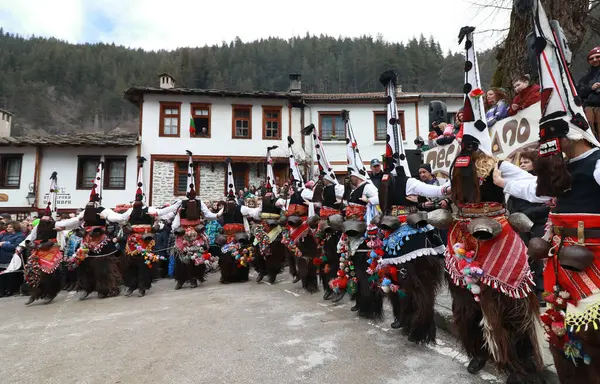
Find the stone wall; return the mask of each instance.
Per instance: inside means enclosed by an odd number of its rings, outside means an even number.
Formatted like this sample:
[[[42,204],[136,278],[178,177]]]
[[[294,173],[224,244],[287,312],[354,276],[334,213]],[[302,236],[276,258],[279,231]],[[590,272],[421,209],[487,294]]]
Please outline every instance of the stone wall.
[[[200,197],[205,201],[220,200],[224,198],[225,192],[225,165],[221,163],[214,163],[214,171],[211,170],[211,163],[200,163]]]
[[[155,161],[153,169],[152,205],[157,206],[167,203],[172,203],[175,199],[184,197],[174,195],[175,162]],[[224,190],[225,182],[225,174],[226,166],[222,163],[214,163],[214,170],[211,169],[211,163],[200,163],[200,182],[199,195],[205,202],[223,199],[225,194]],[[253,185],[258,188],[261,181],[265,181],[265,173],[264,164],[251,163],[249,166],[249,186]],[[260,167],[260,176],[257,176],[257,167]],[[233,175],[237,177],[243,177],[240,175]]]
[[[260,182],[265,180],[266,178],[266,174],[265,176],[266,169],[264,163],[258,163],[254,164],[250,164],[249,167],[249,183],[248,187],[253,186],[254,186],[259,189],[260,183]],[[257,167],[260,167],[260,176],[257,176]]]

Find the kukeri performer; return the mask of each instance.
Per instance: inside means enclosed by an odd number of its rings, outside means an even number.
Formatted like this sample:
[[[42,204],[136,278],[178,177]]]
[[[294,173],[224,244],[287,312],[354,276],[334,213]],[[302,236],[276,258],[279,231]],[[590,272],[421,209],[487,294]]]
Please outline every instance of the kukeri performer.
[[[198,285],[198,281],[205,282],[206,264],[213,261],[213,257],[209,251],[210,243],[204,229],[203,220],[215,220],[222,216],[222,210],[215,214],[209,210],[205,203],[197,197],[196,188],[196,173],[192,152],[188,150],[188,166],[186,199],[182,201],[180,208],[172,223],[172,230],[175,237],[175,247],[174,252],[175,260],[174,277],[177,282],[175,287],[178,291],[186,282],[190,282],[190,286],[195,289]]]
[[[75,218],[63,220],[56,223],[56,228],[60,230],[64,229],[71,230],[83,225],[85,234],[78,250],[68,261],[73,268],[77,267],[77,288],[81,293],[80,300],[86,299],[92,292],[97,291],[99,299],[118,295],[122,276],[119,270],[118,263],[119,252],[114,241],[106,234],[107,221],[121,223],[125,221],[122,215],[100,205],[104,170],[104,162],[100,161],[93,183],[90,198],[83,212]]]
[[[549,343],[558,375],[561,383],[600,383],[600,194],[600,145],[586,119],[581,100],[577,94],[561,46],[539,1],[519,7],[523,11],[532,12],[536,38],[536,47],[539,58],[542,116],[540,120],[540,157],[534,165],[538,178],[529,178],[517,181],[509,180],[501,168],[495,172],[495,182],[504,187],[504,191],[512,196],[539,203],[550,200],[547,196],[556,197],[555,205],[550,214],[546,235],[542,238],[533,238],[529,244],[529,253],[532,258],[547,260],[544,275],[545,300],[552,306],[541,316],[546,339]]]
[[[231,165],[231,158],[226,160],[227,166],[227,199],[223,213],[224,225],[223,227],[225,238],[223,242],[223,236],[219,236],[218,242],[225,243],[221,249],[222,254],[219,259],[219,266],[221,274],[220,282],[226,284],[237,282],[244,282],[248,281],[249,275],[249,268],[255,256],[254,249],[249,234],[250,230],[247,221],[246,216],[250,216],[256,220],[260,220],[261,207],[251,208],[238,204],[235,195],[235,188],[234,177]]]
[[[130,297],[137,288],[139,297],[145,296],[146,290],[151,288],[152,279],[151,268],[161,259],[155,251],[154,228],[155,219],[161,219],[178,210],[181,203],[181,199],[166,209],[145,206],[144,202],[143,165],[145,158],[141,156],[138,160],[138,173],[135,198],[132,207],[122,214],[128,223],[123,228],[127,236],[124,249],[125,253],[124,257],[126,267],[123,278],[127,291],[125,296]]]
[[[290,274],[294,277],[293,284],[301,280],[303,289],[310,293],[318,292],[318,275],[316,262],[320,261],[317,241],[314,236],[312,227],[317,224],[318,219],[313,210],[309,210],[310,200],[313,192],[306,194],[303,187],[304,182],[294,155],[293,146],[294,142],[292,138],[288,136],[288,145],[290,164],[290,186],[293,191],[285,212],[287,219],[287,227],[283,234],[282,242],[287,248],[288,261]]]
[[[311,124],[302,130],[305,136],[312,136],[319,172],[320,180],[315,188],[312,201],[320,205],[319,212],[320,221],[315,235],[320,248],[319,274],[324,291],[323,299],[326,300],[332,299],[334,295],[333,289],[329,286],[329,282],[337,277],[339,266],[339,255],[337,251],[337,245],[341,236],[341,208],[344,191],[344,186],[339,183],[329,161],[328,160],[321,142],[315,130],[314,124]],[[334,223],[332,227],[329,218],[333,217]]]
[[[286,248],[281,242],[283,229],[281,226],[281,208],[276,205],[277,199],[277,192],[272,164],[271,151],[277,148],[277,146],[267,147],[267,167],[265,187],[265,195],[261,197],[262,201],[260,217],[261,220],[254,233],[254,245],[258,248],[258,253],[254,260],[255,267],[258,273],[256,281],[261,282],[265,276],[268,276],[268,282],[271,284],[275,283],[278,274],[283,270],[286,252]]]
[[[507,383],[538,383],[541,378],[542,364],[535,324],[539,311],[539,304],[533,286],[532,274],[528,262],[527,249],[516,231],[528,231],[532,224],[523,214],[517,213],[507,218],[503,188],[494,185],[492,173],[496,165],[508,179],[518,179],[522,177],[532,177],[511,163],[498,161],[492,154],[491,140],[486,123],[476,55],[473,40],[474,27],[463,27],[459,35],[459,43],[466,39],[464,130],[461,151],[451,166],[452,199],[459,209],[455,219],[446,211],[441,212],[436,226],[450,229],[445,261],[450,280],[449,287],[453,301],[452,309],[459,338],[471,360],[467,371],[474,373],[480,370],[491,357],[499,369],[509,374]]]
[[[406,196],[413,195],[435,198],[443,197],[449,190],[449,186],[439,186],[429,185],[411,177],[405,152],[398,118],[396,100],[396,73],[390,70],[383,73],[380,77],[381,84],[386,87],[387,101],[387,138],[385,158],[385,171],[379,191],[379,202],[383,215],[373,221],[381,228],[380,239],[373,238],[368,273],[378,279],[380,288],[387,294],[391,302],[395,320],[390,327],[395,329],[402,328],[410,341],[427,343],[435,342],[436,328],[434,321],[434,308],[436,295],[442,283],[443,271],[443,262],[439,255],[443,255],[445,248],[442,241],[434,227],[427,223],[427,214],[417,210],[416,204],[410,201]]]
[[[344,199],[347,203],[344,210],[344,221],[342,225],[342,232],[337,249],[340,255],[338,277],[330,281],[330,286],[336,295],[332,302],[339,302],[347,292],[357,303],[350,309],[354,312],[358,311],[358,316],[380,320],[383,315],[383,295],[377,284],[368,273],[368,262],[371,251],[371,241],[377,233],[377,227],[367,227],[376,213],[376,207],[379,203],[378,190],[370,181],[359,151],[358,145],[351,126],[348,111],[344,110],[341,118],[345,122],[349,183],[345,186]],[[333,216],[328,220],[332,223]]]
[[[57,172],[53,172],[51,176],[51,182],[48,201],[44,216],[41,218],[39,223],[19,246],[17,253],[21,253],[21,250],[26,247],[30,249],[30,253],[24,268],[24,273],[25,281],[29,287],[30,296],[25,305],[31,304],[38,299],[44,299],[44,304],[50,304],[61,290],[61,278],[59,268],[63,258],[63,254],[57,241],[57,233],[54,227],[56,215]]]

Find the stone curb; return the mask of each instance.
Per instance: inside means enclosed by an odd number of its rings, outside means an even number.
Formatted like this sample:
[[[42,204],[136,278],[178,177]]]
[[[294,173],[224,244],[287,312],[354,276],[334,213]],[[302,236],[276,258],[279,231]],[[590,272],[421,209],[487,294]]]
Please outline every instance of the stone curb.
[[[456,336],[453,330],[452,323],[452,314],[451,309],[439,304],[435,304],[435,313],[434,320],[437,327],[443,330]],[[560,382],[557,375],[553,364],[544,366],[544,377],[546,381],[546,384],[560,384]]]

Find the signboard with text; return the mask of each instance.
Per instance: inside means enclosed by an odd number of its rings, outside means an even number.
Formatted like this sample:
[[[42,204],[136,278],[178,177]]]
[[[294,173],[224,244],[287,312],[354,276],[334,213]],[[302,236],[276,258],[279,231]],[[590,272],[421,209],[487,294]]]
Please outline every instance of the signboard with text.
[[[523,110],[514,116],[510,116],[497,122],[490,130],[490,134],[492,139],[492,151],[494,155],[500,159],[513,160],[518,153],[523,151],[536,149],[538,145],[539,131],[539,120],[541,116],[540,104],[539,102]],[[435,147],[423,153],[424,162],[430,164],[433,172],[443,177],[448,177],[450,167],[456,156],[460,151],[460,146],[456,140],[448,145]]]
[[[56,208],[60,208],[62,206],[70,206],[72,203],[71,194],[66,192],[65,188],[61,187],[58,187],[57,197],[56,204]],[[49,197],[49,193],[45,193],[43,197],[43,205],[46,205],[48,201]]]

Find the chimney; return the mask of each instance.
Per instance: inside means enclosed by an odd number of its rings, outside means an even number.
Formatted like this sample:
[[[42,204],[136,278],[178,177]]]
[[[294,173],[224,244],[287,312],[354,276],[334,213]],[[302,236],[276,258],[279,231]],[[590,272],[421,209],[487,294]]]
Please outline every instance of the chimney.
[[[11,135],[12,114],[6,111],[0,109],[0,137],[10,137]]]
[[[289,90],[287,90],[291,93],[301,93],[301,74],[299,73],[293,73],[289,74]]]
[[[175,79],[169,74],[167,73],[163,73],[159,75],[159,84],[160,88],[167,89],[171,89],[175,88]]]

